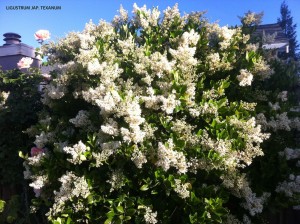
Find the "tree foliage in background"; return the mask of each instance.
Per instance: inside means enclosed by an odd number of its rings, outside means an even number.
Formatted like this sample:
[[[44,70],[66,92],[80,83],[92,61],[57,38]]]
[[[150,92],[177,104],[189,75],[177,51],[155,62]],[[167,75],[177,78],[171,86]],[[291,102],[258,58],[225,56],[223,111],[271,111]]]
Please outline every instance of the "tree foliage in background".
[[[289,10],[288,6],[285,1],[282,2],[280,10],[281,16],[282,17],[278,18],[278,24],[279,22],[281,26],[284,31],[284,32],[289,40],[289,51],[288,56],[292,58],[297,59],[299,58],[299,54],[298,49],[299,51],[299,45],[297,41],[297,35],[296,30],[297,24],[294,23],[293,20],[290,9]]]

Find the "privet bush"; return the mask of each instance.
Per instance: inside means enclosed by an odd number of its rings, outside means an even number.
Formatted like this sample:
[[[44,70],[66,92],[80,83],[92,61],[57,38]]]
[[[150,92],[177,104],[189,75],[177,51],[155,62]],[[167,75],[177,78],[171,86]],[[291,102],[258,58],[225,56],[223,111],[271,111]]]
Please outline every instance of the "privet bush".
[[[299,107],[294,107],[299,104],[299,95],[297,95],[297,72],[298,68],[294,62],[282,61],[271,59],[271,63],[275,73],[266,81],[259,86],[260,90],[264,89],[262,97],[257,98],[258,103],[256,109],[256,120],[261,126],[264,131],[271,133],[270,138],[263,143],[264,158],[256,160],[251,166],[250,174],[250,178],[258,191],[263,190],[273,192],[269,202],[268,208],[274,211],[285,207],[299,205],[300,181],[299,170],[300,164],[299,160],[300,156],[299,141],[300,122],[299,117]]]
[[[272,71],[257,47],[249,42],[250,36],[239,27],[230,29],[209,23],[200,12],[181,16],[178,7],[168,8],[161,14],[157,8],[149,9],[135,5],[131,19],[122,7],[112,23],[100,21],[98,25],[89,22],[81,33],[70,33],[55,44],[47,45],[48,59],[52,67],[51,73],[53,80],[45,86],[42,101],[45,106],[38,123],[27,131],[32,136],[36,136],[30,155],[24,156],[26,169],[24,173],[36,195],[32,209],[49,208],[46,215],[52,223],[227,223],[246,223],[261,213],[271,192],[254,191],[247,173],[254,159],[264,155],[260,144],[269,137],[256,122],[255,111],[256,103],[252,84],[261,82],[272,75]],[[245,26],[255,22],[255,17],[250,15],[244,20]]]
[[[262,52],[265,57],[272,68],[273,72],[269,79],[261,80],[255,80],[251,87],[252,91],[247,92],[246,98],[257,103],[255,110],[257,123],[261,125],[262,129],[270,133],[270,138],[265,141],[262,145],[264,153],[264,157],[256,158],[251,165],[248,173],[248,177],[251,181],[253,189],[257,192],[262,192],[266,191],[271,193],[265,213],[282,213],[282,208],[286,208],[290,206],[300,205],[299,196],[300,177],[299,174],[300,142],[299,133],[300,129],[299,110],[299,62],[287,57],[282,53],[275,53],[278,51],[257,49]],[[246,17],[242,19],[243,27],[243,31],[247,32],[255,30],[255,23],[246,23],[247,19],[255,17],[259,20],[260,15],[256,15],[250,12],[248,12]],[[260,43],[255,43],[258,48],[260,44],[265,44],[269,37],[267,35],[259,36],[252,35],[252,41],[256,39],[256,42],[260,39]],[[256,220],[257,224],[261,222]]]

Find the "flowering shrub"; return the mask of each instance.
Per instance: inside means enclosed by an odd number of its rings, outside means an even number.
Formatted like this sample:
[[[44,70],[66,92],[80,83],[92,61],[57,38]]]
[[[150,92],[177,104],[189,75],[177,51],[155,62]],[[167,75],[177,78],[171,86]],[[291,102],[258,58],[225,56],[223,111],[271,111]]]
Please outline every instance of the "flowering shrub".
[[[151,10],[134,5],[133,18],[122,8],[111,24],[101,20],[97,26],[90,21],[81,33],[71,33],[57,43],[46,46],[53,79],[44,88],[42,101],[44,109],[37,124],[27,131],[35,140],[30,156],[25,156],[25,178],[29,179],[37,198],[33,202],[33,210],[46,205],[49,209],[47,213],[48,220],[57,223],[233,223],[248,222],[262,212],[270,192],[254,191],[247,175],[247,169],[255,158],[264,155],[261,145],[269,136],[255,120],[255,101],[249,101],[248,93],[252,94],[251,85],[270,77],[273,71],[255,46],[249,43],[250,36],[242,33],[242,28],[230,28],[208,23],[199,12],[181,16],[177,6],[165,10],[162,16],[157,8]]]
[[[300,204],[299,197],[299,190],[297,186],[299,185],[299,157],[298,151],[299,145],[299,134],[300,128],[299,111],[295,105],[299,105],[299,96],[296,95],[297,81],[297,68],[295,63],[290,61],[281,61],[277,59],[271,59],[270,62],[275,72],[267,82],[258,83],[256,91],[259,94],[255,96],[258,103],[256,109],[257,113],[256,118],[258,124],[261,124],[262,129],[272,134],[269,139],[263,143],[264,154],[267,160],[258,160],[251,165],[251,169],[249,175],[257,190],[272,192],[268,207],[272,211],[277,211],[283,207],[295,206]]]

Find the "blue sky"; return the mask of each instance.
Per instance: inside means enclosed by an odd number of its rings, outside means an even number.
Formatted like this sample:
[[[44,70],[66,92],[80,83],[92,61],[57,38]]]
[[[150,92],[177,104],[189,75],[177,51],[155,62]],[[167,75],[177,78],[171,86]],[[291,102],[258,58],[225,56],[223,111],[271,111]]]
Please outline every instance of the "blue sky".
[[[264,12],[263,24],[275,23],[280,15],[280,6],[283,0],[108,0],[43,0],[0,0],[0,36],[7,32],[16,32],[22,36],[22,42],[32,46],[37,47],[38,45],[35,40],[33,34],[40,29],[46,29],[50,31],[52,40],[57,40],[57,38],[64,37],[69,31],[81,31],[91,18],[95,24],[101,19],[111,21],[121,5],[131,13],[133,4],[136,2],[138,6],[143,6],[145,3],[149,8],[158,6],[162,12],[168,6],[172,6],[178,2],[181,13],[188,13],[192,11],[207,11],[206,17],[212,22],[219,21],[219,25],[240,25],[238,17],[244,15],[249,9],[253,12]],[[300,42],[300,0],[286,0],[294,18],[294,23],[298,23],[297,32],[298,42]],[[7,10],[6,6],[39,6],[39,10]],[[54,11],[52,10],[40,10],[41,6],[61,6],[61,10]],[[0,40],[0,46],[5,42]]]

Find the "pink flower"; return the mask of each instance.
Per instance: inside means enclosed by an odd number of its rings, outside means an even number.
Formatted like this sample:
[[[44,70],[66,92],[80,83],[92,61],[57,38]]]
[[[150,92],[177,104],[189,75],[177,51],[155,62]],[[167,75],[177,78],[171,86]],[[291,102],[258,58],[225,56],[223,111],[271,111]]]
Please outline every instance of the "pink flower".
[[[34,35],[36,40],[44,41],[45,40],[50,39],[50,34],[48,30],[38,30]]]
[[[36,147],[32,147],[31,150],[31,154],[32,158],[34,156],[36,156],[41,153],[45,153],[45,149],[41,149]]]
[[[25,68],[29,68],[32,63],[33,63],[33,59],[29,57],[25,57],[21,58],[19,62],[18,61],[17,65],[19,69]]]

